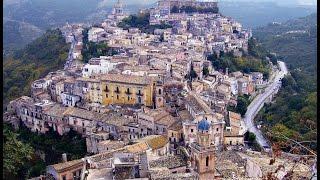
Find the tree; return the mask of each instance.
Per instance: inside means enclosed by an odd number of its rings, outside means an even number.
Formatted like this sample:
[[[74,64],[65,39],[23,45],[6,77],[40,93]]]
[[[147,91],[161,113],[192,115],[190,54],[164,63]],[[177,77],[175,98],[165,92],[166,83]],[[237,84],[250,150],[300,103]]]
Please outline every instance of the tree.
[[[249,97],[247,96],[238,96],[237,101],[236,112],[241,114],[242,116],[245,115],[245,114],[247,110],[247,108],[249,104]]]
[[[171,9],[171,13],[178,13],[179,12],[179,8],[177,6],[173,6]]]
[[[254,133],[250,132],[249,132],[248,136],[248,140],[251,144],[252,143],[256,140],[256,135]]]
[[[209,71],[207,66],[204,66],[203,69],[203,75],[205,76],[209,75]]]
[[[18,140],[17,135],[17,134],[8,129],[5,125],[3,131],[3,141],[4,145],[3,150],[3,178],[5,179],[14,176],[21,177],[21,173],[26,165],[28,161],[32,159],[33,151],[34,151],[32,147],[28,144],[26,144]]]

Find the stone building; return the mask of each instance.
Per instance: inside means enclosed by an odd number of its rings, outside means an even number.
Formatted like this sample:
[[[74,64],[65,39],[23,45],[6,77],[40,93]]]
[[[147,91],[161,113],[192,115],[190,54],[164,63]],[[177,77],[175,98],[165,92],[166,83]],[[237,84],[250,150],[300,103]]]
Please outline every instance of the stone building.
[[[153,99],[154,93],[155,83],[153,79],[149,77],[133,76],[124,75],[120,74],[109,74],[101,77],[101,87],[103,92],[102,95],[102,104],[108,105],[111,104],[127,104],[132,105],[139,104],[151,107],[153,106]]]
[[[190,147],[191,151],[191,167],[198,173],[199,177],[200,180],[203,180],[210,179],[214,178],[215,172],[215,146],[210,142],[212,142],[211,137],[209,132],[211,128],[211,126],[210,122],[204,119],[199,122],[197,126],[197,130],[196,134],[197,138],[196,142],[191,143]]]

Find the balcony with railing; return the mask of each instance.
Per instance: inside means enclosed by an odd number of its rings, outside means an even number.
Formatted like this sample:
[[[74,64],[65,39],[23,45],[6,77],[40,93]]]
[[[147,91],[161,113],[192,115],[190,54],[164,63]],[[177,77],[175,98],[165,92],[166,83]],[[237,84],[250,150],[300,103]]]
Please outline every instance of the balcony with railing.
[[[136,95],[141,96],[145,95],[144,94],[140,92],[142,91],[140,91],[136,93]]]
[[[128,95],[131,95],[132,93],[128,90],[124,92]]]
[[[114,92],[118,94],[120,94],[120,92],[119,88],[116,88],[116,90]]]

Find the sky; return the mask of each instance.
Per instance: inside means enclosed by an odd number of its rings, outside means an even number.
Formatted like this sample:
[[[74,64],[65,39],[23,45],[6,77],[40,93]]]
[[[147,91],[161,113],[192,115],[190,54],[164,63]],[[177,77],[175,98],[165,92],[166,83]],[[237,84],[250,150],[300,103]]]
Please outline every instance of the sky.
[[[218,0],[218,2],[224,2],[222,1],[228,2],[232,1],[239,2],[244,1],[261,2],[275,2],[282,5],[315,5],[317,4],[317,0]],[[123,2],[132,3],[137,3],[142,4],[156,2],[156,0],[122,0]],[[103,0],[106,1],[116,1],[114,0]],[[213,1],[211,0],[201,0],[204,1]]]

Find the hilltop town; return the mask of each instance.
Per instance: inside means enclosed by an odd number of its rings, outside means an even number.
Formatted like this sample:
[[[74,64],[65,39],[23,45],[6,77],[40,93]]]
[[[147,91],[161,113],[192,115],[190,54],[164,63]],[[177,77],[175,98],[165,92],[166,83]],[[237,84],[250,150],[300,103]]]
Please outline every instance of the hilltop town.
[[[208,55],[222,56],[227,53],[239,58],[248,53],[248,40],[253,37],[250,29],[244,29],[240,23],[219,13],[218,3],[192,0],[160,0],[155,7],[139,12],[149,16],[149,26],[155,27],[152,33],[147,33],[136,27],[119,27],[123,20],[129,17],[119,0],[114,6],[112,13],[100,25],[68,24],[60,28],[67,43],[72,44],[64,68],[51,73],[31,84],[31,97],[23,96],[12,101],[7,106],[4,120],[17,128],[24,126],[33,132],[45,134],[51,129],[61,135],[73,130],[85,137],[88,156],[74,160],[68,160],[67,155],[62,153],[62,162],[48,166],[47,171],[41,178],[68,180],[73,179],[223,179],[253,179],[266,178],[269,172],[280,179],[286,176],[289,169],[294,167],[295,178],[310,177],[312,173],[307,162],[297,164],[289,154],[284,154],[271,164],[269,160],[273,157],[269,147],[263,146],[261,152],[250,149],[246,137],[249,132],[256,132],[255,125],[249,126],[254,116],[252,112],[249,118],[227,107],[236,107],[238,96],[248,97],[257,106],[255,112],[266,101],[271,101],[281,84],[280,80],[287,71],[283,64],[279,63],[279,67],[269,62],[268,66],[270,73],[269,78],[265,78],[262,72],[245,73],[240,71],[231,72],[227,69],[220,70],[214,68],[208,59]],[[96,57],[88,51],[84,54],[89,45],[96,44],[98,49],[102,42],[107,45]],[[267,142],[257,139],[261,145]]]

